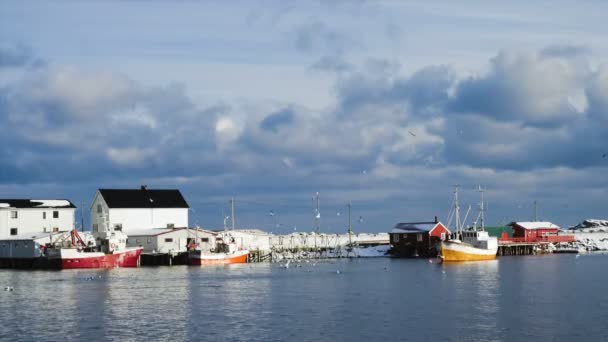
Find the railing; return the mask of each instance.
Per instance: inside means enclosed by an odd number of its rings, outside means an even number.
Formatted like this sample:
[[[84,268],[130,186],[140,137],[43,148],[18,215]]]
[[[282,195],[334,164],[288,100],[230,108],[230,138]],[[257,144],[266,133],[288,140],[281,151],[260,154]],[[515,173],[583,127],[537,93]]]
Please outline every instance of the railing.
[[[534,237],[512,237],[505,239],[499,239],[499,243],[502,244],[527,243],[560,243],[575,242],[575,235],[546,235],[548,236]]]

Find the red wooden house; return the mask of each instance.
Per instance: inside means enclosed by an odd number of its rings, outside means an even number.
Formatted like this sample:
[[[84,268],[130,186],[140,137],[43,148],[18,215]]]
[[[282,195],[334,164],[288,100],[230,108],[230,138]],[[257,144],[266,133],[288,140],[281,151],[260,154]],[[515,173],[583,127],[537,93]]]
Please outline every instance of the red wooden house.
[[[515,240],[519,240],[523,242],[537,242],[553,240],[551,238],[557,236],[559,231],[560,231],[560,227],[550,222],[511,222],[506,226],[511,226],[513,230],[513,237]]]
[[[389,234],[392,254],[397,256],[410,257],[420,256],[423,257],[435,257],[438,253],[438,243],[443,240],[449,237],[450,231],[441,223],[436,220],[429,222],[420,222],[398,223],[395,227]]]

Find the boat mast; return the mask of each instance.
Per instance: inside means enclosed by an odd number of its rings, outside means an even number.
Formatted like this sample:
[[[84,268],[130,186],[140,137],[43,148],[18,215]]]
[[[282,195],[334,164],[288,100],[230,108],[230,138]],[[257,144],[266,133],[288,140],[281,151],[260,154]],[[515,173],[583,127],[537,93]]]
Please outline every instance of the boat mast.
[[[485,229],[484,220],[485,222],[485,211],[484,196],[485,188],[482,188],[479,184],[478,189],[479,193],[480,191],[481,196],[480,215],[480,219],[481,231],[484,231]]]
[[[458,195],[458,191],[459,185],[455,185],[454,188],[454,208],[456,224],[456,232],[458,233],[462,232],[461,231],[460,215],[459,210]]]

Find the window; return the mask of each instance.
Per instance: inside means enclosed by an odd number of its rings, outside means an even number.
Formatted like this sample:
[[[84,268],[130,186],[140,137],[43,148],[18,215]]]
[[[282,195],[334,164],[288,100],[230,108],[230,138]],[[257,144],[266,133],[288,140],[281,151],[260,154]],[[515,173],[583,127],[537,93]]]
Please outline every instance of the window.
[[[165,240],[163,241],[168,242],[173,242],[173,238],[165,238]]]
[[[168,229],[174,229],[174,224],[172,223],[168,223],[167,226]]]
[[[399,234],[395,234],[393,235],[394,239],[394,242],[398,242],[399,240]]]
[[[53,211],[53,218],[59,218],[59,211]]]
[[[141,242],[140,239],[136,239],[136,243],[140,243]]]
[[[18,228],[11,228],[10,231],[10,235],[18,235]]]
[[[417,234],[417,241],[419,242],[423,241],[423,234]]]
[[[209,238],[201,238],[201,242],[209,242]]]
[[[45,219],[46,219],[46,212],[42,212],[42,218]]]
[[[117,231],[122,231],[122,224],[118,223],[120,224],[114,224],[114,230]]]
[[[93,233],[97,233],[98,231],[98,224],[96,223],[92,225],[92,231]]]
[[[97,204],[97,213],[103,213],[102,205],[101,204]]]
[[[148,237],[147,240],[147,244],[151,244],[152,242],[152,238]]]
[[[12,218],[10,219],[17,219],[18,217],[18,212],[16,211],[11,211],[10,217]]]

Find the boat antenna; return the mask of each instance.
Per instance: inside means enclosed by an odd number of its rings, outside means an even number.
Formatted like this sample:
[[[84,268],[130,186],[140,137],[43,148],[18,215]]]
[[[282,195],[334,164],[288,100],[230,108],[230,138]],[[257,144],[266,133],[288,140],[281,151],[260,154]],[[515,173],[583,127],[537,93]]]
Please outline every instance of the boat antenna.
[[[81,201],[81,208],[80,212],[81,216],[81,232],[84,232],[84,203],[85,202]]]

